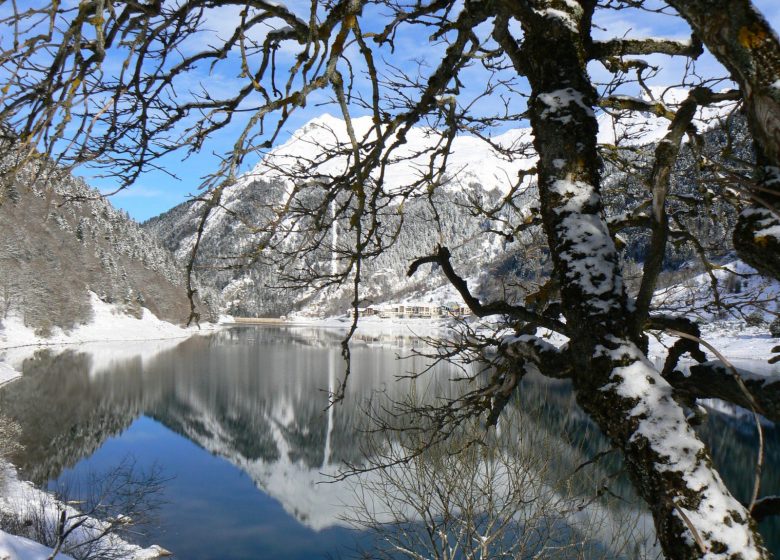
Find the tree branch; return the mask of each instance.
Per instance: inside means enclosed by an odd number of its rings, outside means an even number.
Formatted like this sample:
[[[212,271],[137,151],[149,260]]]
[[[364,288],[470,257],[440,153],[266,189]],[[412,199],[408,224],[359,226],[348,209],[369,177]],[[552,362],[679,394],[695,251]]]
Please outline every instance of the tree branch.
[[[561,379],[571,378],[574,370],[573,363],[566,347],[559,348],[537,336],[524,334],[524,335],[506,337],[501,344],[500,351],[506,356],[521,360],[525,363],[533,363],[543,376]]]
[[[449,281],[458,291],[466,304],[475,316],[484,317],[498,315],[505,315],[523,321],[530,322],[563,334],[567,332],[567,326],[555,318],[543,316],[533,312],[522,306],[513,305],[503,301],[495,301],[484,305],[475,297],[471,294],[466,281],[455,272],[450,261],[451,254],[448,248],[439,246],[436,254],[420,258],[412,262],[407,273],[408,278],[414,275],[421,265],[431,263],[438,264]]]
[[[780,515],[780,496],[766,496],[756,501],[751,509],[751,514],[757,523],[759,523],[769,516],[773,516]]]
[[[711,361],[690,366],[688,374],[677,370],[665,373],[666,380],[674,387],[676,394],[683,396],[690,399],[715,398],[740,406],[748,410],[753,409],[750,400],[728,367],[720,361]],[[764,417],[774,422],[780,422],[780,381],[756,376],[745,370],[738,370],[742,382]]]

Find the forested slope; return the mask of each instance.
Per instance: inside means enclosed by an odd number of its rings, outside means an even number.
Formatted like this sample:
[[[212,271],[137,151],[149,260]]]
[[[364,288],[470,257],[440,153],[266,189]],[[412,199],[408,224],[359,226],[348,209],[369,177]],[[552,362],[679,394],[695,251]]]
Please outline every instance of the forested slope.
[[[11,177],[5,177],[0,198],[0,320],[14,314],[21,317],[26,325],[45,335],[54,327],[69,328],[88,322],[92,316],[89,292],[93,292],[103,301],[119,305],[123,312],[138,316],[143,306],[162,319],[179,324],[188,319],[189,307],[182,275],[169,252],[151,235],[143,230],[124,213],[116,210],[97,191],[45,161],[28,166]],[[14,153],[6,151],[4,162],[6,166]]]

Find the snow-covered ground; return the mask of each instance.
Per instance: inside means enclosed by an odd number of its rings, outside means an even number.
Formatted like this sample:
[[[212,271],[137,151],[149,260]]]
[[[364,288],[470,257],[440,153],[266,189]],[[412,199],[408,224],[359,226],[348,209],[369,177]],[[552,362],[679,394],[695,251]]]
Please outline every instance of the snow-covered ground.
[[[45,546],[26,538],[8,534],[0,530],[0,560],[48,560],[51,556],[53,550]],[[54,560],[72,560],[72,557],[59,553]]]
[[[767,360],[772,355],[771,350],[780,343],[780,339],[772,337],[765,326],[761,327],[746,326],[743,322],[735,321],[724,321],[701,325],[701,338],[713,346],[733,364],[740,370],[744,370],[763,377],[774,376],[780,377],[780,364],[769,364]],[[649,357],[660,367],[665,359],[668,349],[678,338],[664,335],[659,338],[650,338]],[[701,347],[710,360],[718,360],[718,357],[705,347]]]
[[[653,302],[658,311],[679,314],[680,309],[688,310],[688,316],[706,325],[725,321],[743,319],[749,315],[759,316],[765,321],[770,322],[780,310],[780,282],[758,274],[756,270],[741,261],[737,260],[719,266],[712,271],[699,274],[656,292]]]
[[[32,346],[66,344],[75,344],[87,342],[117,340],[143,340],[188,337],[194,331],[160,320],[145,308],[140,319],[122,313],[117,306],[102,301],[95,294],[90,293],[93,312],[93,320],[67,332],[55,327],[50,337],[42,337],[26,326],[18,315],[11,315],[3,321],[3,326],[0,332],[0,349],[24,346]]]
[[[0,361],[0,386],[17,378],[20,374],[18,371],[6,363]]]
[[[699,324],[702,339],[711,345],[738,368],[759,376],[780,376],[780,363],[772,365],[768,363],[773,348],[780,344],[780,339],[771,336],[768,326],[780,312],[780,282],[762,276],[744,262],[734,261],[723,265],[709,273],[702,273],[655,293],[654,304],[661,313],[679,314],[681,309],[689,310],[686,315]],[[662,361],[666,354],[666,348],[675,342],[676,338],[664,335],[659,339],[651,339],[650,354],[652,358]],[[710,360],[718,360],[717,356],[707,348],[702,347]],[[717,289],[720,306],[716,305],[715,289]]]

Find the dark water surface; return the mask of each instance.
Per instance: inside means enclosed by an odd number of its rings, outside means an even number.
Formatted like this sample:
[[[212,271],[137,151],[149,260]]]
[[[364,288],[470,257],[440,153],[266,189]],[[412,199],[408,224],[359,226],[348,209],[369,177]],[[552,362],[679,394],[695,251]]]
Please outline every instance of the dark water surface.
[[[351,493],[348,485],[318,484],[345,464],[361,462],[363,411],[369,399],[402,397],[409,390],[409,382],[396,382],[396,376],[425,367],[423,358],[396,359],[399,353],[408,353],[409,338],[390,340],[391,346],[356,344],[346,402],[329,409],[327,392],[337,388],[342,372],[338,331],[247,327],[229,329],[212,335],[194,337],[145,358],[111,359],[112,346],[105,345],[92,355],[79,349],[56,353],[44,350],[24,363],[24,377],[0,390],[0,409],[21,423],[24,451],[14,458],[22,476],[43,485],[111,468],[129,456],[141,467],[159,466],[168,478],[158,521],[141,544],[159,543],[181,559],[317,558],[349,557],[357,546],[370,547],[370,537],[346,527],[340,517]],[[575,404],[567,383],[527,379],[517,405],[539,410],[540,425],[555,433],[574,433],[587,454],[606,449],[606,444]],[[714,459],[732,490],[742,499],[750,494],[755,456],[755,429],[750,422],[712,413],[701,430],[703,437],[716,445]],[[780,493],[780,433],[772,426],[766,428],[767,460],[763,476],[764,494]],[[450,380],[459,374],[455,367],[440,365],[418,385],[420,390],[440,394],[452,391]],[[780,553],[780,525],[775,521],[761,525],[772,550]],[[630,494],[627,482],[620,487]]]

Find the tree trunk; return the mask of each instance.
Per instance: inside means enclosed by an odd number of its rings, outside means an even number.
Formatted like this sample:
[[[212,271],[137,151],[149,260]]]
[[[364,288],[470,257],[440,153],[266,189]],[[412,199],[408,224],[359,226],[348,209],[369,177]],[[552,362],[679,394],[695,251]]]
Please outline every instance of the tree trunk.
[[[754,204],[740,214],[734,233],[734,244],[741,258],[763,273],[780,279],[780,41],[774,31],[749,0],[667,0],[689,23],[694,31],[713,54],[728,70],[742,91],[748,118],[749,127],[754,140],[758,166],[757,183],[750,194]]]
[[[583,37],[588,37],[592,2],[530,2],[531,6],[506,0],[505,9],[522,22],[524,31],[522,50],[523,71],[531,84],[530,112],[538,158],[538,184],[544,225],[561,290],[564,311],[571,333],[571,355],[576,359],[574,381],[578,401],[623,453],[627,470],[654,517],[657,535],[667,557],[676,559],[699,558],[769,558],[746,509],[732,497],[713,468],[706,449],[685,420],[682,408],[672,399],[672,389],[632,341],[630,312],[620,270],[617,252],[605,222],[600,194],[600,163],[597,151],[597,124],[593,111],[596,94],[587,75]]]

